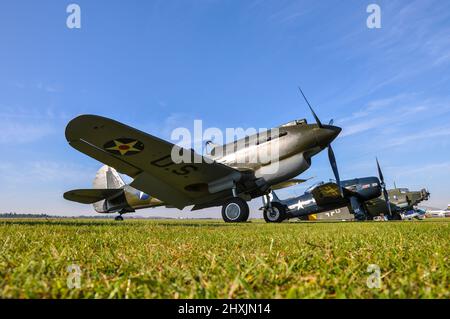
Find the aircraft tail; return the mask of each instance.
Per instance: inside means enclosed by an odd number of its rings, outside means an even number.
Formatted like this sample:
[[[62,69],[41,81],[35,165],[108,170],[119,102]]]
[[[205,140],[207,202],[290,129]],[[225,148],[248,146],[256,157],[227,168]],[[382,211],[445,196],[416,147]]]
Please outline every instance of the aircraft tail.
[[[93,189],[117,189],[122,188],[125,184],[120,176],[114,168],[104,165],[97,172],[95,177],[93,181]]]
[[[115,169],[105,165],[98,170],[93,182],[93,189],[78,189],[69,191],[64,194],[65,199],[85,204],[92,204],[95,210],[100,213],[108,211],[106,200],[111,200],[123,194],[123,187],[125,183]]]
[[[104,165],[97,172],[95,177],[93,181],[93,189],[103,189],[107,190],[112,189],[121,189],[125,184],[121,177],[114,168]],[[93,204],[94,210],[100,213],[106,211],[106,198],[94,203]]]

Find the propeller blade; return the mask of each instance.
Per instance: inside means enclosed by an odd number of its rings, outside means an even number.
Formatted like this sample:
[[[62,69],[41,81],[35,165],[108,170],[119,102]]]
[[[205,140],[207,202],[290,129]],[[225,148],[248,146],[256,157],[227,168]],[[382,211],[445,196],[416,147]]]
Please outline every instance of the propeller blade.
[[[384,198],[388,208],[389,214],[391,217],[392,215],[392,214],[389,198],[388,194],[385,187],[383,187],[383,192]]]
[[[322,128],[323,126],[321,122],[311,106],[309,102],[303,92],[301,88],[299,87],[298,87],[300,92],[308,105],[319,128]]]
[[[330,143],[330,145],[328,145],[328,155],[330,163],[331,166],[336,180],[337,186],[338,184],[340,191],[342,197],[343,193],[340,181],[339,173],[338,170],[334,153],[332,148]],[[298,87],[299,90],[305,101],[309,107],[317,124],[318,128],[323,128],[323,126],[320,120],[317,115],[314,111],[311,105],[300,87]],[[333,120],[330,120],[330,126],[333,122]]]
[[[329,161],[333,171],[336,181],[336,182],[339,187],[341,194],[341,196],[343,196],[342,191],[339,174],[335,157],[331,144],[328,147],[328,153]]]
[[[388,193],[386,189],[386,184],[385,186],[384,178],[378,159],[376,158],[377,167],[378,171],[379,178],[380,180],[383,193],[384,199],[386,203],[388,210],[390,216],[392,216],[391,206],[390,203]]]
[[[384,185],[384,177],[381,170],[377,157],[376,160],[377,166],[379,178],[382,184]]]

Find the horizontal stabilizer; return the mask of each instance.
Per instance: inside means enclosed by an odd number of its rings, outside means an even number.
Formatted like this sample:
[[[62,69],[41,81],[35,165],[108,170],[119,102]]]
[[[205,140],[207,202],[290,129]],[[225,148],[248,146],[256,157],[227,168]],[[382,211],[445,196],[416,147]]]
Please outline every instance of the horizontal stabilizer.
[[[78,189],[76,190],[72,190],[64,193],[63,197],[67,200],[74,201],[79,203],[88,204],[92,204],[105,199],[112,198],[122,193],[124,189]]]

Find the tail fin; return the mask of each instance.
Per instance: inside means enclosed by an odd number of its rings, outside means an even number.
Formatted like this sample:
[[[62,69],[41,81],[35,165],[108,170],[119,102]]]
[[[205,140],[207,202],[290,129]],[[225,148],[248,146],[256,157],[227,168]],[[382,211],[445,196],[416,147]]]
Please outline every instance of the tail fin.
[[[118,189],[122,188],[125,184],[121,177],[114,168],[104,165],[97,172],[93,182],[93,189]],[[100,201],[93,204],[94,209],[98,212],[103,212],[107,209],[105,207],[106,203],[105,199]]]
[[[117,189],[122,188],[125,184],[121,177],[114,168],[104,165],[99,169],[93,182],[93,189]]]

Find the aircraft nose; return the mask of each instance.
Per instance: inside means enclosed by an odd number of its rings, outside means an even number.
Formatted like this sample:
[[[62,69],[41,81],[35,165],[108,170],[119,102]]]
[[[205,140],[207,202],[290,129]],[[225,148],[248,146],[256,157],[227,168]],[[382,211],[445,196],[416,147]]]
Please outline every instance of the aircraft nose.
[[[319,129],[317,133],[316,134],[317,141],[320,146],[324,148],[326,147],[338,136],[342,129],[340,127],[329,125],[323,125],[323,127]]]

